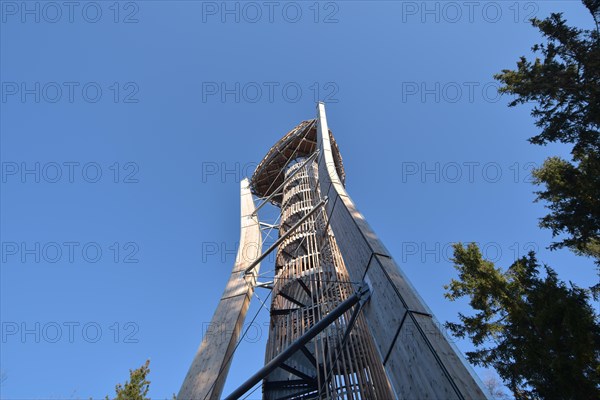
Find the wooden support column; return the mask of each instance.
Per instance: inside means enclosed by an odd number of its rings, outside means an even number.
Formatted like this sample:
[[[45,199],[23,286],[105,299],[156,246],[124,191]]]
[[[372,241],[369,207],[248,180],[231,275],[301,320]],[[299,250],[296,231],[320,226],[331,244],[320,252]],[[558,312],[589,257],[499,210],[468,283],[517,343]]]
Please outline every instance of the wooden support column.
[[[326,206],[329,222],[336,239],[351,280],[355,282],[365,281],[371,288],[371,300],[364,306],[363,313],[394,391],[399,399],[488,399],[487,393],[458,350],[448,339],[429,309],[360,213],[348,195],[336,170],[325,112],[325,104],[318,103],[318,115],[319,183],[322,196],[327,196],[329,200]],[[374,197],[378,195],[376,189],[372,188]]]
[[[241,226],[240,241],[236,260],[229,280],[206,333],[185,378],[177,397],[178,400],[217,400],[221,398],[223,388],[231,363],[233,353],[239,338],[254,290],[260,264],[256,264],[253,269],[245,273],[246,269],[256,261],[261,254],[262,240],[258,218],[254,213],[255,207],[248,180],[244,179],[241,183]]]

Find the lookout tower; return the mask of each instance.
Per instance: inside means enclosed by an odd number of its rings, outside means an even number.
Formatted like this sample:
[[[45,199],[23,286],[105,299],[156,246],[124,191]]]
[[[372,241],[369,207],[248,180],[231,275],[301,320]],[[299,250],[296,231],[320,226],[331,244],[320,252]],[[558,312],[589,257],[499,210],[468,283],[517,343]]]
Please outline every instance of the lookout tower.
[[[178,400],[220,399],[225,381],[255,287],[267,288],[272,291],[269,332],[264,366],[225,399],[239,399],[262,381],[262,399],[359,399],[364,400],[417,399],[483,399],[487,397],[479,382],[454,346],[449,342],[430,311],[356,207],[345,189],[345,173],[339,148],[328,126],[324,103],[318,103],[316,119],[304,120],[271,147],[250,179],[241,182],[241,235],[237,258],[227,285],[211,322],[222,334],[205,336],[178,394]],[[263,249],[261,229],[265,224],[258,220],[258,211],[269,203],[281,209],[278,224],[269,226],[278,230],[278,239],[267,249]],[[274,280],[263,283],[258,281],[260,262],[272,252],[276,252]],[[253,196],[261,201],[256,206]]]

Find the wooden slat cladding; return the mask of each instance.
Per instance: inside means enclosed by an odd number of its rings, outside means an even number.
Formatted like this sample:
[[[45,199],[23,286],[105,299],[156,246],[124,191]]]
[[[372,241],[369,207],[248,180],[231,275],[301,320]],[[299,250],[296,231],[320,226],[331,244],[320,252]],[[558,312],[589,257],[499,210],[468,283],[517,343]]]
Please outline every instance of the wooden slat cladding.
[[[275,357],[354,292],[333,234],[327,223],[327,217],[323,208],[311,216],[279,246],[271,313],[271,321],[266,354],[267,362]],[[393,397],[381,362],[367,328],[363,317],[359,314],[351,330],[347,327],[354,311],[350,310],[286,362],[285,366],[272,372],[265,381],[263,387],[263,399],[375,399],[387,400]],[[317,180],[318,168],[315,161],[304,166],[300,161],[285,170],[285,177],[293,176],[284,187],[281,212],[280,235],[283,235],[322,200]],[[342,339],[349,332],[346,342],[342,346]]]

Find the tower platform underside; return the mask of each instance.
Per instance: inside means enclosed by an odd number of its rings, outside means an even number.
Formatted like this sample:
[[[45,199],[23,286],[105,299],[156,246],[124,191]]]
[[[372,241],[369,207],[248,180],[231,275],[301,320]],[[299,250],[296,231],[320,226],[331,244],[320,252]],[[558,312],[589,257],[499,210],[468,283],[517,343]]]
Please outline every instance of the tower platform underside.
[[[318,148],[317,137],[317,119],[307,120],[302,122],[280,139],[268,152],[257,167],[250,181],[253,194],[259,197],[267,197],[273,194],[276,189],[283,183],[286,167],[292,161],[306,157],[314,153]],[[332,133],[329,131],[329,136],[333,150],[333,157],[336,171],[343,183],[345,178],[345,173],[341,155]],[[275,194],[272,199],[273,203],[278,206],[281,204],[282,194]]]

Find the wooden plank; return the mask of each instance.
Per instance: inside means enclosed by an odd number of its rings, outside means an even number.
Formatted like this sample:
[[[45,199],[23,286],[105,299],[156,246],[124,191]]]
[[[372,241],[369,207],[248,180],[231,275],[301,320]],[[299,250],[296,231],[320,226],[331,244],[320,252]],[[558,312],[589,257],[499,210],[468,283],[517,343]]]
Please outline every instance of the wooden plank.
[[[395,393],[401,399],[434,399],[438,398],[486,399],[489,395],[456,348],[450,344],[433,318],[430,311],[356,207],[347,193],[336,170],[324,104],[319,102],[317,116],[318,120],[319,178],[321,193],[326,194],[329,200],[326,206],[331,225],[351,280],[355,282],[367,281],[371,289],[372,297],[363,310],[364,315],[379,353],[382,362],[387,361],[385,368]],[[415,335],[407,335],[408,331]]]
[[[232,356],[240,335],[254,289],[254,285],[260,268],[258,263],[247,277],[243,271],[259,257],[262,245],[262,239],[257,216],[253,215],[255,207],[248,180],[244,179],[241,183],[241,225],[240,242],[236,259],[231,275],[210,324],[209,329],[204,336],[177,396],[177,400],[203,399],[218,400],[221,396],[223,388],[231,363]]]

